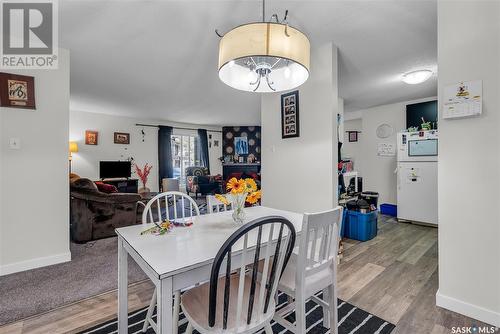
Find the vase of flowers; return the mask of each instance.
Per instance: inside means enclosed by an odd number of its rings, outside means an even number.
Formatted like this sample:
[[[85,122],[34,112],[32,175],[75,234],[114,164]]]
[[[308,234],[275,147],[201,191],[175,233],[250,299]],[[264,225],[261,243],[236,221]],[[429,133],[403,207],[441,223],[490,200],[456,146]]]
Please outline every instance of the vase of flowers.
[[[255,180],[251,178],[241,179],[237,179],[233,177],[228,182],[226,186],[227,194],[223,195],[216,195],[216,198],[226,205],[232,204],[231,205],[233,211],[232,216],[234,222],[239,223],[244,222],[246,215],[244,210],[246,202],[252,205],[257,203],[261,197],[261,191],[257,190],[257,186]]]
[[[135,170],[136,173],[140,180],[141,180],[142,186],[143,187],[138,190],[139,193],[146,193],[150,192],[150,189],[146,187],[148,177],[152,168],[153,167],[147,164],[149,163],[146,163],[143,168],[141,168],[136,164],[134,164]]]

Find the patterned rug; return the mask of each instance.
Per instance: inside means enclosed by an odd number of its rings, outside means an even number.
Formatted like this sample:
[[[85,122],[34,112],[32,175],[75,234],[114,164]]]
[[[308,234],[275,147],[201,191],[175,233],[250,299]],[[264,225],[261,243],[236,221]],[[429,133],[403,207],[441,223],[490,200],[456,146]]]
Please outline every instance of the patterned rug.
[[[339,299],[338,302],[338,334],[386,334],[391,333],[395,325]],[[329,333],[329,329],[322,326],[323,322],[323,312],[321,307],[312,300],[306,303],[306,315],[307,333],[312,334],[324,334]],[[128,334],[132,333],[136,334],[141,333],[147,311],[147,307],[129,314],[129,327]],[[117,318],[79,333],[80,334],[108,334],[117,333]],[[292,333],[273,321],[272,328],[274,333],[285,334],[292,334]],[[181,312],[180,319],[179,334],[184,333],[187,326],[187,320]],[[278,309],[285,306],[287,302],[285,294],[280,294]],[[286,318],[290,322],[295,322],[295,315],[293,311]],[[154,334],[153,328],[149,327],[146,334]],[[153,317],[156,321],[156,310]],[[192,333],[198,333],[196,330]],[[264,333],[263,331],[258,333]]]

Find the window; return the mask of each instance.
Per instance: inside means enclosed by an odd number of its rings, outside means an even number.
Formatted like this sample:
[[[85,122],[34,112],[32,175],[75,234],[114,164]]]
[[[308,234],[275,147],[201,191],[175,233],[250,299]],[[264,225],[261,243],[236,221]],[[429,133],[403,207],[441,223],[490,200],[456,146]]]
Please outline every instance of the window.
[[[198,152],[197,137],[189,135],[172,135],[171,139],[172,145],[173,171],[173,178],[179,178],[181,189],[184,188],[186,183],[185,171],[186,167],[197,166],[200,164]]]

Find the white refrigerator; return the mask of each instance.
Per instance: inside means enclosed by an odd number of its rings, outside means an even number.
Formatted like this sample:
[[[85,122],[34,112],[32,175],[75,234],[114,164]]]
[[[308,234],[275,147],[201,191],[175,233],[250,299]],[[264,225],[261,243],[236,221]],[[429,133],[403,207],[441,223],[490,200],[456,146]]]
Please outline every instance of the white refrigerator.
[[[438,185],[437,172],[438,164],[438,134],[436,130],[427,131],[400,133],[398,135],[397,198],[397,216],[398,220],[403,220],[434,225],[438,225]]]

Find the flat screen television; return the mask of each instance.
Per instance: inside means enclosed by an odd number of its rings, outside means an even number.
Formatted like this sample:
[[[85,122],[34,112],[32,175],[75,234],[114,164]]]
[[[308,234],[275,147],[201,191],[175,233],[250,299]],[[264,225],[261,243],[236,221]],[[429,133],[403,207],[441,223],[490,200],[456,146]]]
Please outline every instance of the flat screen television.
[[[131,175],[131,161],[100,161],[99,174],[101,179],[112,178],[129,178]]]
[[[421,131],[422,117],[427,122],[431,122],[432,129],[437,129],[437,121],[438,117],[437,106],[437,101],[433,101],[423,102],[422,103],[410,104],[406,106],[406,128],[412,127],[416,127]]]

